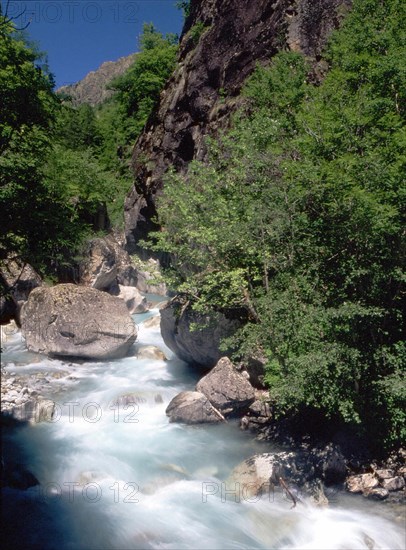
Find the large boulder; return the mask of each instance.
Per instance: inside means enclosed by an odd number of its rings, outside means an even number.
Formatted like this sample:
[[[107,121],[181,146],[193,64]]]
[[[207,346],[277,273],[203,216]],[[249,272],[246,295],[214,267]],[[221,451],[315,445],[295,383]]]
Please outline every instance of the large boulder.
[[[217,423],[225,420],[219,411],[216,410],[205,396],[199,392],[185,391],[174,397],[167,407],[166,412],[170,419],[170,422],[179,422],[189,424],[212,423]]]
[[[222,357],[212,370],[198,382],[196,389],[208,398],[215,408],[219,410],[226,416],[230,416],[245,412],[248,408],[255,400],[255,391],[245,376],[236,369],[228,357]]]
[[[68,356],[89,359],[108,359],[124,357],[136,338],[136,328],[123,301],[106,293],[91,288],[78,286],[71,284],[62,284],[50,288],[42,287],[35,289],[24,306],[21,313],[22,330],[28,349],[53,356]]]
[[[21,490],[26,490],[34,486],[39,485],[38,479],[23,465],[19,463],[15,463],[8,461],[3,463],[3,458],[2,460],[1,487],[10,487]]]
[[[161,320],[161,332],[164,342],[178,357],[187,363],[207,367],[213,367],[224,354],[220,349],[220,344],[223,339],[232,335],[244,322],[244,311],[232,312],[227,316],[223,313],[215,312],[209,315],[204,315],[193,311],[186,298],[182,296],[176,296],[164,307],[160,310]]]

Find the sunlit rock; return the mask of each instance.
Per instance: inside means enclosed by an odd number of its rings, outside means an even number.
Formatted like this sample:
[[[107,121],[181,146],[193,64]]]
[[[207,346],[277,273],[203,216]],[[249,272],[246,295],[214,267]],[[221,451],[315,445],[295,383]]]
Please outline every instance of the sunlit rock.
[[[170,422],[179,422],[188,424],[211,423],[216,423],[224,421],[224,418],[219,411],[214,408],[206,397],[202,393],[198,392],[185,391],[175,396],[169,404],[166,410],[166,414],[170,417]]]
[[[158,315],[159,316],[155,316],[148,319],[143,323],[143,326],[146,328],[156,328],[160,327],[160,316]]]
[[[47,354],[53,356],[68,356],[89,359],[110,359],[122,357],[126,354],[136,338],[137,333],[135,325],[123,301],[106,293],[91,288],[67,284],[47,288],[43,287],[35,289],[24,306],[21,313],[22,327],[22,332],[29,350]]]
[[[239,413],[243,413],[255,401],[255,391],[245,376],[238,371],[228,357],[223,357],[209,373],[200,380],[195,389],[202,393],[209,399],[213,406],[225,415],[235,415]]]
[[[149,346],[143,346],[138,349],[137,354],[137,358],[140,359],[151,359],[155,360],[166,361],[167,359],[165,355],[158,347],[151,345]]]
[[[118,292],[117,297],[123,300],[130,314],[144,313],[144,312],[148,311],[148,305],[146,297],[142,295],[140,291],[136,287],[118,285],[119,289],[119,294]]]

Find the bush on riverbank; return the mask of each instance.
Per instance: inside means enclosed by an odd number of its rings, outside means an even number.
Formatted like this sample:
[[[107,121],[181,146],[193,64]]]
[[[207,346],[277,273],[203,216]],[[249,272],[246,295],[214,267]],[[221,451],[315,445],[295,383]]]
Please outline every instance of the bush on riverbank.
[[[276,55],[268,68],[258,68],[246,85],[247,107],[234,121],[233,129],[219,141],[210,143],[209,163],[193,162],[186,177],[172,173],[167,177],[164,193],[159,203],[159,220],[164,230],[155,235],[155,249],[172,254],[171,280],[178,290],[189,294],[196,310],[219,309],[232,305],[246,307],[252,319],[234,338],[242,358],[257,352],[267,357],[267,382],[279,416],[318,408],[327,416],[358,426],[360,432],[368,433],[377,447],[396,445],[405,438],[405,387],[402,381],[406,356],[402,336],[402,265],[404,257],[402,190],[405,148],[405,45],[401,38],[406,6],[397,0],[385,2],[357,0],[342,28],[335,33],[325,54],[330,69],[319,87],[307,81],[308,68],[302,55],[286,51]]]

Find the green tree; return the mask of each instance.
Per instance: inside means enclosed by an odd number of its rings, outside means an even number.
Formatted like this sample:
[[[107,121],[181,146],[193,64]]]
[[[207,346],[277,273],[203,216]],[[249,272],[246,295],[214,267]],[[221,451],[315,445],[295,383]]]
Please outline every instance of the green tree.
[[[116,79],[111,86],[118,92],[117,99],[123,111],[127,138],[133,140],[139,135],[159,97],[161,91],[165,83],[175,68],[177,48],[177,37],[173,35],[164,36],[156,30],[153,24],[144,24],[143,31],[139,41],[141,51],[137,56],[132,67],[122,76]]]
[[[55,136],[59,143],[63,144],[67,148],[73,150],[83,150],[89,147],[95,149],[100,145],[101,137],[97,128],[95,111],[89,104],[83,104],[75,108],[67,102],[63,102],[58,113],[57,121],[55,129]]]
[[[402,340],[402,301],[404,297],[404,183],[405,135],[404,129],[405,47],[403,24],[406,18],[404,3],[394,0],[383,3],[376,0],[356,0],[343,28],[334,34],[326,54],[331,69],[319,87],[306,83],[306,63],[300,55],[286,52],[276,55],[268,68],[258,68],[244,90],[251,103],[247,111],[235,118],[233,130],[211,145],[208,164],[192,163],[186,176],[169,174],[158,210],[163,230],[155,235],[155,248],[173,254],[172,277],[180,290],[188,292],[198,309],[245,305],[252,319],[235,338],[241,357],[257,352],[267,357],[267,379],[276,409],[282,415],[316,408],[331,418],[339,418],[375,434],[379,446],[383,442],[389,446],[404,440],[405,386],[401,384],[406,356]]]
[[[99,142],[95,149],[97,157],[105,170],[113,173],[116,181],[114,202],[109,204],[109,213],[114,225],[123,225],[123,206],[124,200],[133,182],[133,175],[129,167],[132,149],[147,120],[158,101],[160,92],[176,65],[177,37],[173,35],[164,36],[151,24],[144,24],[143,32],[139,39],[140,52],[136,57],[134,63],[126,73],[111,83],[111,87],[116,93],[111,98],[96,109],[96,135]]]
[[[72,258],[90,229],[89,217],[98,205],[108,197],[106,178],[86,151],[73,153],[57,144],[62,140],[56,131],[61,115],[61,105],[52,90],[52,79],[36,65],[36,52],[30,49],[21,35],[15,34],[12,24],[3,17],[0,21],[0,103],[2,107],[0,114],[0,207],[2,211],[2,222],[0,238],[0,259],[6,259],[10,253],[30,263],[42,273],[55,271],[60,264]],[[90,134],[82,123],[82,135]],[[79,138],[79,128],[74,139],[71,135],[72,143]],[[87,144],[84,138],[83,147]]]

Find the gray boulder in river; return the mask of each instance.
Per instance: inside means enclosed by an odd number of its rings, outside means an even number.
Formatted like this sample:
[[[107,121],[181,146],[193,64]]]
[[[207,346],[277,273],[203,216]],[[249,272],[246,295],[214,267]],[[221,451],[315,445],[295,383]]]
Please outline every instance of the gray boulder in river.
[[[245,376],[236,369],[228,357],[222,357],[212,370],[198,382],[196,389],[207,397],[213,406],[220,411],[226,416],[232,416],[245,412],[255,399],[255,391]]]
[[[221,341],[225,338],[231,336],[244,322],[244,312],[234,312],[228,316],[220,312],[216,312],[206,315],[193,311],[186,298],[182,296],[175,296],[165,307],[160,310],[161,320],[161,334],[165,343],[179,358],[188,363],[212,368],[225,353],[219,349]]]
[[[170,422],[179,422],[189,424],[212,423],[217,423],[225,420],[219,411],[216,410],[205,396],[201,392],[185,391],[174,397],[167,407],[166,412],[170,419]]]
[[[67,356],[88,359],[111,359],[125,356],[127,352],[136,339],[137,333],[136,327],[123,300],[92,288],[67,284],[63,284],[52,287],[41,287],[32,291],[27,302],[23,306],[21,314],[22,332],[29,350],[55,356]]]

